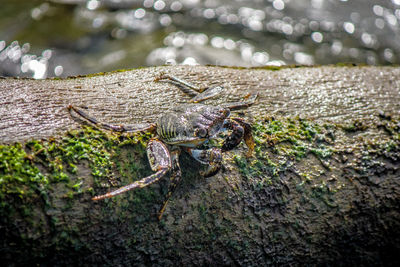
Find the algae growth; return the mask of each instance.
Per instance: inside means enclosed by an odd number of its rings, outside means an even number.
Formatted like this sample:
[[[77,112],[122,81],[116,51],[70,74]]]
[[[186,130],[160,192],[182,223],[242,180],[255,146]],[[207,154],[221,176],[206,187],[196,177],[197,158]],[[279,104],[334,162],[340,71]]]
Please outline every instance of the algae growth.
[[[115,157],[118,157],[118,148],[128,143],[137,144],[141,142],[144,137],[137,136],[120,138],[119,136],[109,134],[87,127],[82,130],[69,131],[67,135],[59,139],[37,140],[29,141],[23,145],[19,143],[0,146],[0,170],[1,178],[0,182],[1,188],[0,197],[2,201],[8,196],[14,196],[22,199],[29,198],[38,193],[45,193],[49,189],[49,185],[61,182],[71,189],[65,196],[69,197],[86,192],[93,191],[91,187],[82,188],[83,181],[77,166],[83,162],[87,162],[91,171],[91,175],[98,180],[101,178],[111,178],[115,165]]]
[[[8,225],[1,234],[5,240],[20,240],[14,244],[15,249],[22,249],[41,236],[54,235],[54,247],[85,247],[84,243],[79,238],[79,229],[89,222],[81,215],[77,217],[76,212],[82,212],[82,206],[78,203],[83,200],[90,205],[84,209],[90,209],[91,203],[90,197],[95,194],[94,188],[115,186],[128,183],[141,177],[146,171],[146,164],[137,159],[145,159],[145,146],[149,138],[148,134],[124,136],[110,134],[88,127],[71,131],[57,139],[53,138],[45,140],[32,140],[23,144],[19,143],[4,145],[0,145],[0,209],[1,225]],[[142,192],[135,196],[136,202],[140,202],[148,196]]]
[[[253,124],[253,132],[256,145],[254,158],[246,158],[240,155],[235,155],[234,159],[239,168],[240,172],[249,179],[260,176],[266,177],[262,183],[267,182],[266,185],[271,184],[271,178],[279,178],[279,174],[286,171],[293,163],[301,160],[311,154],[315,156],[320,162],[325,162],[334,152],[333,142],[334,138],[331,131],[332,125],[320,125],[314,122],[298,118],[293,119],[285,118],[278,120],[270,117],[265,119],[257,119],[257,122]],[[264,186],[259,182],[257,186]]]
[[[253,133],[256,145],[253,157],[246,158],[243,145],[224,155],[226,166],[218,175],[205,179],[199,176],[199,165],[193,164],[193,159],[182,155],[182,182],[171,200],[163,221],[157,222],[156,214],[166,194],[168,179],[164,179],[158,184],[100,202],[91,202],[91,197],[129,183],[152,173],[144,153],[150,134],[125,135],[111,134],[88,127],[72,131],[58,138],[39,140],[0,146],[1,224],[5,226],[0,232],[4,254],[9,256],[5,262],[11,262],[17,257],[22,264],[32,259],[37,263],[59,262],[72,264],[84,259],[89,264],[101,263],[120,264],[122,257],[128,263],[171,265],[190,261],[200,265],[205,262],[202,255],[207,254],[213,263],[232,265],[292,262],[308,262],[317,253],[323,260],[338,254],[337,250],[362,251],[364,242],[336,246],[335,242],[343,242],[352,234],[347,229],[357,229],[379,217],[379,229],[398,229],[396,223],[387,214],[399,202],[385,195],[395,190],[400,150],[400,125],[398,119],[380,117],[374,124],[361,127],[316,122],[307,118],[255,118]],[[295,245],[302,251],[301,255],[287,254],[288,248]],[[335,231],[322,229],[339,219]],[[364,217],[360,217],[353,205],[363,207]],[[384,243],[390,233],[376,232]],[[373,263],[375,258],[364,258],[366,263]],[[311,244],[326,244],[326,248]],[[217,141],[209,145],[221,145]]]

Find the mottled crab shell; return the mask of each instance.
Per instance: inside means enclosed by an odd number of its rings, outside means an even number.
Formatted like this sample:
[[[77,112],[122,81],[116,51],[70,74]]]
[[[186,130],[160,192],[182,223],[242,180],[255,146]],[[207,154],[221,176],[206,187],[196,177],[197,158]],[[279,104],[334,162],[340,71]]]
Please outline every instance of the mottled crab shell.
[[[212,106],[200,104],[188,104],[174,107],[171,112],[165,114],[158,118],[156,122],[158,135],[165,143],[190,147],[195,147],[202,144],[207,140],[215,136],[222,128],[225,119],[229,117],[230,113],[229,109],[217,106]]]

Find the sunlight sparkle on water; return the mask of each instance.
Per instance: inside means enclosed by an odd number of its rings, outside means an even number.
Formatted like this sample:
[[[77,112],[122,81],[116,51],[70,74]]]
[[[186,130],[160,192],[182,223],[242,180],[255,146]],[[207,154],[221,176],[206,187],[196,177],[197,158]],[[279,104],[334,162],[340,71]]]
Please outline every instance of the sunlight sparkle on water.
[[[318,32],[314,32],[311,34],[311,38],[314,42],[319,43],[321,43],[323,41],[323,37],[322,33]]]
[[[139,19],[143,18],[146,14],[146,11],[142,8],[138,8],[140,9],[137,9],[134,13],[135,18]]]
[[[353,23],[349,22],[344,22],[343,27],[346,32],[350,34],[353,34],[355,30],[355,27]]]
[[[392,3],[396,5],[399,5],[400,7],[400,0],[392,0]]]
[[[96,0],[89,0],[87,3],[86,7],[88,8],[86,9],[93,10],[97,9],[100,5],[100,1]]]
[[[54,68],[54,72],[56,76],[60,76],[63,72],[63,67],[60,65],[59,65]]]
[[[160,0],[159,0],[155,2],[153,6],[155,10],[159,11],[165,8],[166,5],[164,1]]]
[[[285,8],[285,4],[283,0],[274,0],[272,4],[275,9],[278,10],[283,10]]]
[[[41,79],[45,78],[47,67],[45,61],[39,61],[35,59],[36,60],[31,60],[28,64],[29,70],[33,71],[33,78],[36,79]]]
[[[181,2],[177,1],[174,1],[170,6],[171,10],[175,12],[179,11],[181,10],[183,6]]]

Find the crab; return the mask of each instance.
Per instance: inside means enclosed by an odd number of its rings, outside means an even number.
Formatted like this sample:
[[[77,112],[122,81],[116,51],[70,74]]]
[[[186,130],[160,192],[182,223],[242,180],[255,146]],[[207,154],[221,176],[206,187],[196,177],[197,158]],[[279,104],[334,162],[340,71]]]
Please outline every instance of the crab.
[[[118,132],[153,132],[155,137],[150,139],[146,149],[147,155],[153,174],[103,195],[98,195],[91,199],[95,201],[113,197],[134,189],[146,187],[156,182],[170,171],[170,185],[164,201],[158,213],[158,217],[160,221],[170,198],[181,179],[181,169],[179,163],[179,156],[182,151],[186,152],[197,161],[208,166],[206,170],[199,173],[205,177],[213,176],[219,171],[222,165],[222,153],[234,149],[243,139],[249,149],[246,156],[251,156],[254,149],[254,143],[251,131],[251,126],[242,119],[230,117],[230,111],[247,107],[253,104],[258,94],[251,95],[244,101],[215,106],[200,104],[199,102],[217,95],[224,89],[220,86],[215,86],[203,89],[197,87],[188,82],[173,76],[163,74],[154,80],[173,83],[185,93],[192,97],[188,104],[184,104],[173,108],[170,112],[163,114],[153,123],[143,123],[131,125],[115,125],[101,122],[90,116],[80,109],[70,105],[68,106],[69,112],[73,111],[87,121],[102,129]],[[216,137],[219,133],[230,130],[221,147],[204,148],[203,144]]]

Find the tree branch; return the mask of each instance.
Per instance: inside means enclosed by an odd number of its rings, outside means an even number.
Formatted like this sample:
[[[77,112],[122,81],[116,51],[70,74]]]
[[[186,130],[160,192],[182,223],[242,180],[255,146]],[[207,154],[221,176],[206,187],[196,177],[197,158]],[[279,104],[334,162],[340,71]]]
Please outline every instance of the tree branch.
[[[399,263],[400,241],[400,118],[400,69],[393,67],[335,67],[331,66],[272,69],[244,69],[203,66],[165,66],[74,78],[38,80],[5,78],[0,80],[0,245],[0,259],[7,264],[25,265],[34,263],[52,265],[83,264],[132,265],[310,265],[321,264],[394,265]],[[160,222],[155,217],[167,193],[168,180],[103,201],[93,202],[91,198],[151,174],[144,149],[151,134],[116,134],[85,126],[67,111],[68,105],[88,107],[88,114],[108,123],[152,123],[159,114],[189,99],[180,90],[171,84],[153,81],[162,73],[173,75],[201,86],[220,85],[226,87],[223,95],[205,102],[214,105],[234,102],[256,92],[260,96],[253,106],[232,115],[250,121],[256,144],[254,156],[247,158],[245,145],[224,154],[223,170],[213,177],[205,178],[198,174],[203,167],[184,153],[180,158],[183,177]]]

